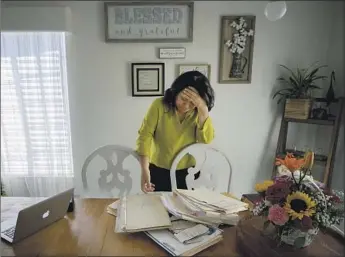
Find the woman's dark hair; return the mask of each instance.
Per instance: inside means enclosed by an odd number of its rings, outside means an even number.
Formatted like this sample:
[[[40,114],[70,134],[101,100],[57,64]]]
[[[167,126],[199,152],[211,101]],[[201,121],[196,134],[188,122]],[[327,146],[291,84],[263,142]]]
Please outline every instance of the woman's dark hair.
[[[176,108],[176,98],[179,93],[183,90],[189,86],[195,88],[201,97],[205,102],[207,106],[209,111],[214,107],[214,103],[215,99],[214,92],[207,77],[198,71],[190,71],[182,74],[175,79],[170,88],[166,90],[163,98],[163,102],[169,110]]]

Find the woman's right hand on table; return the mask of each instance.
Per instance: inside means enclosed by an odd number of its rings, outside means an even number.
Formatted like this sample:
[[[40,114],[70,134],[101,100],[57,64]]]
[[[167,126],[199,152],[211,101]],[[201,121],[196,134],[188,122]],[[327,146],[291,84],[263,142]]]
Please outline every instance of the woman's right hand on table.
[[[155,185],[150,182],[151,178],[150,177],[150,171],[147,167],[147,169],[142,169],[141,176],[141,189],[144,193],[153,192],[155,189]]]

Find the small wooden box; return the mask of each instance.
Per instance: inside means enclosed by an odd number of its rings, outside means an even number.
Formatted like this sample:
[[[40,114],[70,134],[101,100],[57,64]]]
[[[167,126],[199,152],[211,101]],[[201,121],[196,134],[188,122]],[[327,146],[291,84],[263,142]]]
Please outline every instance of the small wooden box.
[[[311,106],[311,99],[287,99],[285,105],[285,118],[304,119],[308,119],[309,117]]]
[[[243,194],[241,198],[241,202],[242,201],[248,204],[249,206],[249,210],[252,211],[256,204],[257,203],[263,200],[262,196],[259,194],[253,193],[255,194]]]

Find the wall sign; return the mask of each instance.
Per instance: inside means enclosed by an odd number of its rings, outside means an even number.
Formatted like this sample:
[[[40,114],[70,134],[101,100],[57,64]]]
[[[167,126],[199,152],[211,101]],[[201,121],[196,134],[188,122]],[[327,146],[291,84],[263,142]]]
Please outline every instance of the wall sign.
[[[159,51],[159,58],[162,59],[184,59],[186,56],[186,49],[181,47],[182,48],[160,48]]]
[[[193,10],[194,6],[193,2],[174,2],[105,2],[105,19],[106,29],[105,34],[107,42],[189,42],[193,41]]]

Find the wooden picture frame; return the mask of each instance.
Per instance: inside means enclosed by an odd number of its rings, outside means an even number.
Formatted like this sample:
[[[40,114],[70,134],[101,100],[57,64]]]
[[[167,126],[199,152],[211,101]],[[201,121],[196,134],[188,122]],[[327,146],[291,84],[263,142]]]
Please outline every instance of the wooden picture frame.
[[[105,22],[105,41],[116,43],[140,43],[147,42],[151,43],[156,42],[193,42],[193,32],[194,2],[185,1],[164,1],[160,2],[156,1],[142,1],[132,2],[121,1],[117,2],[104,2]]]
[[[220,47],[218,82],[221,84],[251,84],[253,54],[255,35],[255,25],[256,17],[251,15],[244,15],[240,16],[221,16]],[[243,44],[243,40],[240,40],[241,44],[234,44],[236,35],[242,39],[245,38],[245,43]],[[244,31],[240,32],[242,27]],[[244,51],[242,49],[244,45]]]
[[[132,87],[132,97],[162,96],[164,95],[165,87],[165,63],[131,63]]]
[[[196,70],[202,73],[203,74],[210,80],[211,72],[211,65],[206,63],[203,63],[199,64],[178,64],[177,67],[177,75],[179,75],[187,71],[191,71]]]

